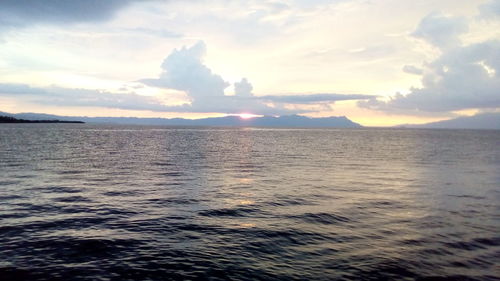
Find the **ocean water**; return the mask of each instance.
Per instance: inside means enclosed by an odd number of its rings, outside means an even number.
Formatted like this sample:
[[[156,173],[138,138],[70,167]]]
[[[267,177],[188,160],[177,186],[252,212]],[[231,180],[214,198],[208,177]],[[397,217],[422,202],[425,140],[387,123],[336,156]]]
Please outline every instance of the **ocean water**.
[[[0,280],[434,280],[500,280],[500,131],[467,130],[193,128],[88,125],[69,124],[2,124],[0,128]]]

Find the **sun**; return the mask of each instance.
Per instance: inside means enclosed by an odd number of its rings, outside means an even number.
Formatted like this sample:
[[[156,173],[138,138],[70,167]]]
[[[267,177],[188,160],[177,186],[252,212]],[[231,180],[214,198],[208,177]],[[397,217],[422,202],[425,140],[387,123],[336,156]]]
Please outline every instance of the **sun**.
[[[260,115],[258,115],[247,113],[241,113],[236,115],[243,119],[248,119],[256,117],[260,117]]]

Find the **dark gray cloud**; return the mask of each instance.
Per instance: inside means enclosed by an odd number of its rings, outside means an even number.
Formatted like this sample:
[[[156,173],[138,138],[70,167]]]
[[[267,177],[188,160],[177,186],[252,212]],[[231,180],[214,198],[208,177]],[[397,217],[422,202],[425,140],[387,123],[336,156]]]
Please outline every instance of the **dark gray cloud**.
[[[0,0],[0,32],[41,24],[54,24],[58,25],[65,24],[70,24],[86,22],[102,22],[110,19],[120,10],[135,2],[137,3],[145,1],[158,1],[156,0]]]
[[[22,28],[39,25],[56,25],[60,26],[64,25],[82,23],[96,23],[106,21],[112,19],[115,14],[121,10],[135,3],[158,1],[168,1],[166,0],[0,0],[0,36],[7,32]],[[91,29],[93,33],[106,32],[111,32],[117,34],[124,34],[152,36],[171,39],[172,38],[182,38],[182,34],[161,27],[155,28],[149,28],[140,27],[136,28],[121,28]],[[0,37],[0,44],[7,41]]]
[[[94,21],[100,21],[107,20],[113,16],[116,11],[130,4],[134,0],[87,0],[83,1],[79,0],[2,0],[0,3],[0,24],[5,25],[23,26],[35,23],[68,23]]]
[[[260,96],[255,98],[267,101],[294,104],[306,104],[324,102],[333,102],[337,101],[369,99],[376,97],[372,95],[368,95],[352,94],[351,95],[345,94],[331,94],[325,93],[323,94],[296,95],[274,95]]]

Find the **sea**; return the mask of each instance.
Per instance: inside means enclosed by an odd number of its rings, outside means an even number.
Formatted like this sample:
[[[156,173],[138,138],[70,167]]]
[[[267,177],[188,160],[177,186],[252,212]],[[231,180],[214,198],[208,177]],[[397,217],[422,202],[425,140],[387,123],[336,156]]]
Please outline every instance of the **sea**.
[[[62,280],[117,280],[407,280],[500,280],[500,131],[374,128],[352,129],[242,128],[178,127],[73,124],[0,124],[0,280]]]

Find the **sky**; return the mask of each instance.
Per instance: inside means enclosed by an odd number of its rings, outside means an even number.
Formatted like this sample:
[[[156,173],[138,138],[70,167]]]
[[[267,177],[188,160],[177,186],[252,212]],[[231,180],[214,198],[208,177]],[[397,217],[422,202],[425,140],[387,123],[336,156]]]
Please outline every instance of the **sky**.
[[[500,0],[272,0],[195,0],[191,1],[169,0],[1,0],[0,5],[0,111],[15,113],[32,112],[74,116],[114,116],[203,118],[230,114],[283,115],[297,114],[314,117],[344,116],[365,126],[387,126],[409,123],[423,123],[479,113],[500,111]]]

